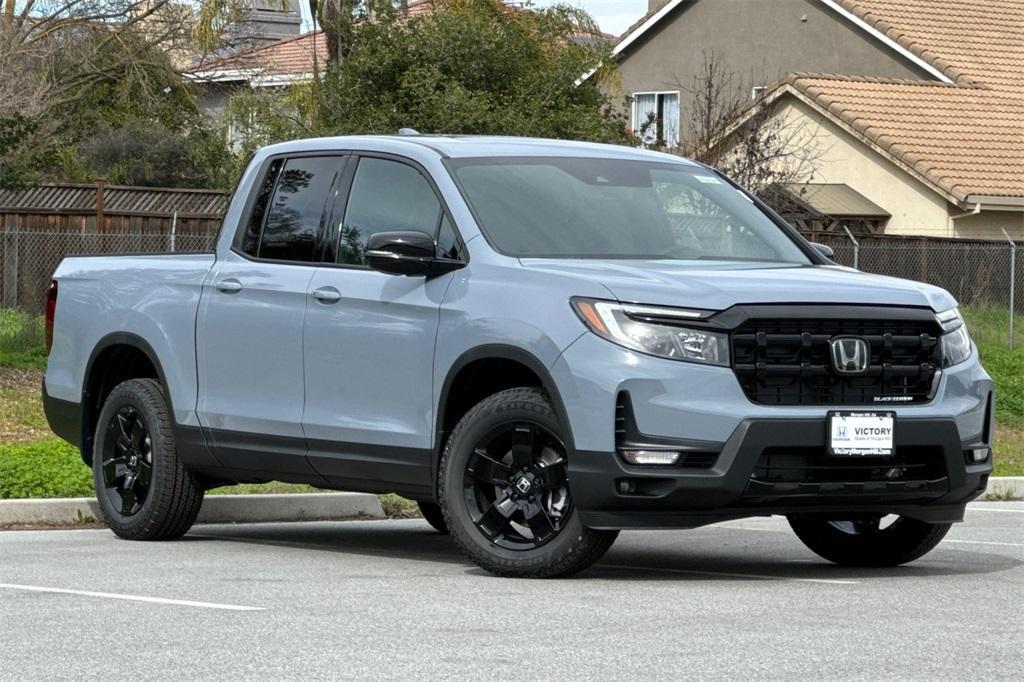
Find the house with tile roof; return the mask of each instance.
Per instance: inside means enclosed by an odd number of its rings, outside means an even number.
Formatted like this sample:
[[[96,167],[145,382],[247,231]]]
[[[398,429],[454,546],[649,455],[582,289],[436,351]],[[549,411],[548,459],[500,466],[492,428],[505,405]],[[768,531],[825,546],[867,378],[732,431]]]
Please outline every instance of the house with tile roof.
[[[198,62],[184,71],[183,76],[197,85],[200,93],[200,108],[210,117],[219,118],[224,114],[232,97],[238,93],[252,90],[277,89],[296,83],[308,82],[318,73],[323,73],[328,57],[325,35],[322,30],[313,30]],[[408,18],[420,17],[435,11],[444,4],[439,0],[408,0],[400,11]],[[587,32],[570,37],[579,44],[611,43],[617,40],[616,36],[602,33],[594,34]],[[528,4],[520,0],[503,0],[508,11],[527,11]],[[248,0],[252,2],[276,2],[276,0]],[[233,138],[233,132],[229,129],[229,140]]]
[[[201,108],[207,115],[218,117],[224,113],[231,98],[237,92],[253,89],[278,88],[311,80],[316,72],[322,72],[328,56],[324,33],[317,29],[201,61],[188,68],[183,75],[199,87]],[[436,0],[409,0],[403,11],[409,18],[433,12]]]
[[[652,111],[663,121],[657,130],[662,142],[670,145],[686,134],[687,86],[708,51],[722,55],[732,72],[747,76],[760,96],[775,104],[775,111],[813,136],[821,149],[813,182],[794,189],[795,197],[815,210],[841,206],[875,231],[891,234],[1002,239],[1004,230],[1016,239],[1024,239],[1024,4],[1017,0],[652,0],[650,11],[621,37],[615,48],[622,89],[631,98],[634,127]]]

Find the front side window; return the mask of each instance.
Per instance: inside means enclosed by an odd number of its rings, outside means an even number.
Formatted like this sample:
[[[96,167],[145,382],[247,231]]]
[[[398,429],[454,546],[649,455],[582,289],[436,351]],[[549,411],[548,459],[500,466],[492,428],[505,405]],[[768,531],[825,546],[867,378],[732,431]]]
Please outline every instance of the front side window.
[[[632,128],[635,135],[647,146],[677,147],[679,143],[679,130],[680,116],[678,92],[664,92],[660,93],[637,93],[633,94],[632,119]]]
[[[745,195],[709,170],[682,163],[586,158],[511,157],[454,159],[447,162],[490,243],[503,253],[514,256],[613,259],[617,258],[690,261],[735,260],[809,264],[810,260],[799,246]]]
[[[340,157],[321,156],[288,159],[280,172],[262,231],[257,255],[260,259],[305,262],[312,262],[317,259],[317,245],[325,210],[332,195],[331,191],[344,162]]]
[[[431,186],[418,170],[402,162],[375,158],[361,158],[358,164],[345,210],[344,217],[339,227],[337,263],[358,265],[365,264],[365,246],[370,236],[379,232],[402,231],[419,231],[436,236],[442,212],[441,205]]]

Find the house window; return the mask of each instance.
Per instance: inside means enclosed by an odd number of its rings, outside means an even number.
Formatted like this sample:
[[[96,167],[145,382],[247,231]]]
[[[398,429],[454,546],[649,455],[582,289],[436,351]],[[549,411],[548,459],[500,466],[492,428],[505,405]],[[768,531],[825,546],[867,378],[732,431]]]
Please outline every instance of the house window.
[[[632,131],[641,139],[645,146],[655,146],[676,147],[679,143],[679,92],[646,92],[633,94],[632,119]]]

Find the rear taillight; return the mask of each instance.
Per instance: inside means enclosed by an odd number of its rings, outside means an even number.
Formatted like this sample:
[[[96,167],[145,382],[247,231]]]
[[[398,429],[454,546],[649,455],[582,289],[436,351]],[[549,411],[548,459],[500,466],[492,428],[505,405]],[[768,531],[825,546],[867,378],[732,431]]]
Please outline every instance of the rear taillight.
[[[58,284],[57,280],[51,280],[50,284],[47,290],[47,294],[45,312],[45,348],[48,355],[52,347],[55,313],[57,302],[58,288]]]

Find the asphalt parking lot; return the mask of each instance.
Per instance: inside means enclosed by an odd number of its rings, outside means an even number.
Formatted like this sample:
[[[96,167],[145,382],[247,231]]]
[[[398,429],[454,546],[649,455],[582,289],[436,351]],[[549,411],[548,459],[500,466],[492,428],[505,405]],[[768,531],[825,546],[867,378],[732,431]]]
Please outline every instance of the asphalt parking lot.
[[[0,678],[47,678],[430,678],[621,679],[625,677],[871,679],[1019,679],[1024,665],[1024,503],[973,503],[966,518],[933,553],[907,567],[877,571],[840,569],[819,560],[796,540],[783,519],[752,519],[697,530],[624,533],[603,561],[575,578],[553,581],[495,579],[465,561],[450,542],[419,520],[198,526],[181,542],[144,544],[121,541],[105,530],[0,532]]]

